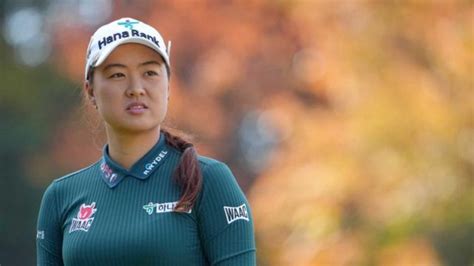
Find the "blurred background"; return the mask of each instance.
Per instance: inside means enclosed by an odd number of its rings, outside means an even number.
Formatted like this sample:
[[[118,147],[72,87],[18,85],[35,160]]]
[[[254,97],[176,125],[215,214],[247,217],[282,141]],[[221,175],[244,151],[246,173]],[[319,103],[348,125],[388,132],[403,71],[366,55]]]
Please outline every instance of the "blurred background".
[[[104,131],[92,113],[83,105],[81,92],[86,49],[90,36],[98,26],[124,16],[134,17],[157,27],[166,40],[172,40],[172,66],[171,101],[167,124],[192,134],[201,154],[214,157],[229,164],[249,199],[255,219],[259,265],[473,265],[474,261],[474,119],[473,66],[474,58],[473,1],[317,0],[168,1],[92,0],[1,0],[0,5],[0,115],[1,123],[0,154],[1,158],[0,197],[0,265],[35,265],[36,218],[42,194],[52,180],[97,161],[104,143]]]

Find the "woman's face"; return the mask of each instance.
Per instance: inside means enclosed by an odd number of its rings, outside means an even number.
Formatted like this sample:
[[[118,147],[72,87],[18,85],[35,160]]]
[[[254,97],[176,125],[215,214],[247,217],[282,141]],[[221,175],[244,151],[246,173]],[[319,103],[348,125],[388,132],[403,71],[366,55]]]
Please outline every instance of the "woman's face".
[[[91,83],[86,82],[86,89],[89,96],[95,103],[99,113],[105,122],[107,130],[112,130],[118,133],[137,133],[157,129],[165,118],[167,110],[169,87],[167,72],[165,64],[160,55],[145,45],[131,43],[118,46],[113,51],[101,65],[95,69]]]

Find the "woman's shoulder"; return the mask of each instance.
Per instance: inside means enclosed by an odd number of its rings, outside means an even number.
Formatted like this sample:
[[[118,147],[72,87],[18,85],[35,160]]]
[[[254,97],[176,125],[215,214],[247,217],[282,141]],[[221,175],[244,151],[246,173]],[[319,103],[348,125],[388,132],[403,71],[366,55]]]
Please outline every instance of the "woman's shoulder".
[[[97,174],[100,169],[100,164],[100,160],[88,166],[73,172],[67,174],[55,179],[52,181],[52,185],[55,184],[65,184],[79,182],[83,181],[84,179],[88,179]]]
[[[44,192],[43,198],[46,199],[56,198],[57,197],[52,195],[71,195],[78,190],[82,189],[89,184],[95,174],[100,167],[100,161],[99,161],[79,170],[65,175],[55,179],[48,185]]]
[[[221,186],[227,184],[233,186],[237,184],[236,179],[229,166],[225,163],[216,159],[199,155],[198,160],[200,165],[204,183],[204,185],[208,184],[209,185],[216,186],[214,185]]]
[[[206,167],[210,165],[226,164],[223,162],[213,158],[201,155],[198,155],[198,160],[201,166],[202,167]]]
[[[203,174],[223,169],[228,169],[230,170],[226,163],[210,157],[199,155],[198,154],[198,159],[201,170]]]

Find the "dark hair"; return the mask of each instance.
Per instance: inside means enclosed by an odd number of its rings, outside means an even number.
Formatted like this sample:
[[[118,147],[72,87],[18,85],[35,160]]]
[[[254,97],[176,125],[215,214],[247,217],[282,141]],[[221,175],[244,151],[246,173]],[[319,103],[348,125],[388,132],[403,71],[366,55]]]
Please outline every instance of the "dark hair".
[[[187,212],[192,208],[201,190],[203,179],[197,156],[197,152],[193,144],[185,140],[181,137],[171,133],[166,129],[159,130],[165,135],[167,144],[177,149],[182,152],[179,164],[175,170],[173,177],[174,181],[181,187],[181,196],[175,208],[175,211],[182,212]]]

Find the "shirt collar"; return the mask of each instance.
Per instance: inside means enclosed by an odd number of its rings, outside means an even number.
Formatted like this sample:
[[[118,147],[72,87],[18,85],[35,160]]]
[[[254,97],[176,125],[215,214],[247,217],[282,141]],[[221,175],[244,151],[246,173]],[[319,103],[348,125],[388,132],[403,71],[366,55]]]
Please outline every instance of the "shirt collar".
[[[119,182],[127,176],[131,176],[138,179],[145,180],[167,159],[169,152],[169,148],[166,143],[164,134],[161,133],[158,141],[150,151],[149,151],[141,158],[128,170],[124,168],[110,158],[108,151],[108,145],[105,145],[103,151],[103,155],[100,167],[102,174],[102,178],[107,185],[111,188],[117,186]]]

